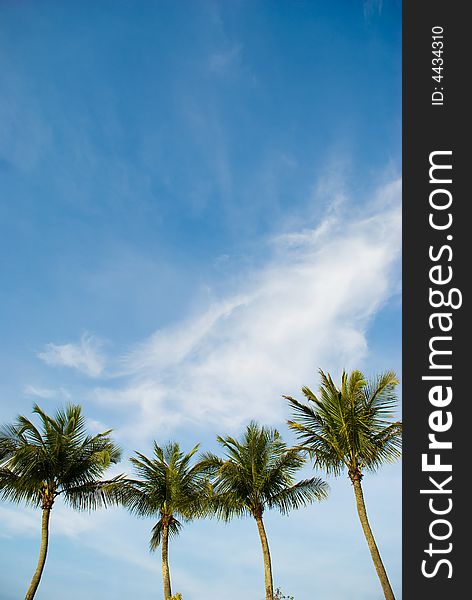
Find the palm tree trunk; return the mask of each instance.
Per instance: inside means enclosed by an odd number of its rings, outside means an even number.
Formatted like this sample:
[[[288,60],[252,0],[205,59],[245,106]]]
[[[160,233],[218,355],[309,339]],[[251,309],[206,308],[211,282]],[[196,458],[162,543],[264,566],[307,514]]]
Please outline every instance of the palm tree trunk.
[[[255,518],[257,524],[262,547],[264,566],[265,587],[266,593],[266,600],[274,600],[273,593],[273,585],[272,572],[270,552],[267,537],[263,523],[262,516],[256,516]]]
[[[163,526],[162,543],[162,572],[163,580],[164,596],[164,600],[168,600],[172,597],[171,587],[170,574],[168,562],[168,550],[169,528],[168,524]]]
[[[356,501],[357,510],[364,534],[368,544],[372,559],[378,575],[386,600],[395,600],[395,598],[384,566],[368,520],[365,504],[360,478],[352,478]]]
[[[41,544],[38,562],[36,570],[31,581],[30,586],[25,596],[25,600],[33,600],[40,582],[46,559],[48,547],[49,529],[49,521],[51,508],[44,508],[42,512]]]

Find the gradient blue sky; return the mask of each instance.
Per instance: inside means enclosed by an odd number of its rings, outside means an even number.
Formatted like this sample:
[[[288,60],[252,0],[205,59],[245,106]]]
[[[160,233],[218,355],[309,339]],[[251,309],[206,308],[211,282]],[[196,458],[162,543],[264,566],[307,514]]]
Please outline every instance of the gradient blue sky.
[[[316,387],[318,366],[338,376],[343,368],[360,368],[369,374],[389,368],[400,372],[401,6],[396,0],[292,1],[25,1],[0,3],[0,262],[1,266],[0,421],[8,422],[37,402],[48,411],[67,401],[82,403],[92,432],[112,427],[126,457],[115,472],[127,471],[131,451],[150,452],[152,440],[178,439],[185,449],[200,441],[204,449],[215,449],[215,434],[239,434],[251,418],[278,427],[289,442],[293,440],[284,423],[289,415],[281,394],[299,395],[301,385]],[[345,477],[331,481],[330,500],[286,517],[266,515],[276,585],[299,600],[377,600],[381,592],[357,518],[351,488]],[[38,599],[153,599],[161,595],[160,558],[147,552],[151,521],[133,519],[119,509],[89,515],[73,513],[58,505],[53,516],[50,552]],[[264,591],[259,542],[254,524],[248,520],[225,525],[206,521],[188,525],[170,549],[174,589],[186,599],[261,600]],[[39,539],[39,513],[5,504],[0,505],[0,599],[21,598],[36,564]],[[364,479],[369,514],[397,596],[401,598],[401,470],[396,464]]]

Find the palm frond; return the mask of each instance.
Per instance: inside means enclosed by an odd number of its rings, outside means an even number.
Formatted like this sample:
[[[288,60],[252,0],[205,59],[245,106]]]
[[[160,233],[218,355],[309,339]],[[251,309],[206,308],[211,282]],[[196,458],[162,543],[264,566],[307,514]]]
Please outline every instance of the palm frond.
[[[303,480],[290,487],[283,489],[270,498],[267,503],[267,508],[278,508],[282,514],[287,514],[292,510],[303,507],[315,501],[320,501],[326,498],[329,492],[329,487],[327,483],[321,479],[316,477]]]
[[[290,428],[294,430],[299,440],[299,447],[307,450],[315,466],[335,475],[339,475],[346,466],[348,470],[354,471],[365,468],[375,470],[385,462],[390,462],[400,457],[401,439],[401,427],[391,421],[397,402],[395,390],[398,380],[394,372],[388,371],[368,381],[361,372],[356,370],[350,373],[343,372],[339,389],[329,374],[319,370],[321,381],[318,396],[305,386],[302,391],[308,403],[301,402],[289,396],[284,396],[289,402],[294,418],[288,422]]]
[[[255,516],[262,513],[265,508],[276,508],[283,512],[296,508],[315,499],[315,481],[311,482],[313,487],[304,482],[295,483],[295,475],[305,462],[304,452],[299,448],[288,448],[277,430],[265,427],[252,422],[247,427],[240,441],[229,436],[225,438],[218,436],[218,440],[226,452],[225,457],[221,458],[209,453],[203,456],[203,461],[213,483],[213,495],[211,501],[212,512],[217,518],[225,520],[250,514]],[[318,490],[321,494],[322,485]]]
[[[150,542],[150,550],[154,551],[158,548],[161,543],[164,530],[164,524],[163,519],[160,519],[152,529],[152,532]],[[171,539],[178,536],[182,528],[182,524],[175,518],[171,518],[167,526],[168,528],[169,539]]]
[[[192,519],[202,517],[208,512],[209,500],[208,483],[208,467],[194,457],[200,446],[195,446],[187,453],[182,451],[178,443],[172,441],[161,447],[154,440],[153,447],[153,456],[150,458],[138,452],[130,459],[137,477],[127,480],[121,502],[131,513],[144,517],[149,517],[159,515],[160,519],[154,528],[151,540],[151,548],[155,549],[161,542],[161,526],[164,522],[168,523],[170,535],[178,534],[183,523]]]
[[[26,478],[22,478],[12,471],[6,468],[0,468],[0,498],[3,500],[15,503],[25,503],[36,507],[41,504],[40,486],[36,482],[32,482]]]
[[[63,488],[60,493],[63,497],[64,501],[73,508],[80,511],[89,511],[114,505],[118,505],[122,504],[125,493],[126,480],[123,475],[118,475],[108,480],[87,482],[81,485],[68,487]]]
[[[29,419],[20,414],[15,423],[3,427],[0,432],[0,467],[2,471],[0,478],[0,492],[2,496],[15,502],[27,501],[36,505],[40,503],[41,496],[48,495],[50,503],[58,494],[63,494],[67,502],[75,508],[93,508],[104,505],[112,501],[110,489],[102,480],[103,475],[109,466],[119,461],[121,452],[108,435],[108,432],[92,436],[87,435],[84,418],[79,405],[71,405],[57,411],[54,418],[46,414],[36,403],[33,407],[33,414],[37,416],[39,426]]]

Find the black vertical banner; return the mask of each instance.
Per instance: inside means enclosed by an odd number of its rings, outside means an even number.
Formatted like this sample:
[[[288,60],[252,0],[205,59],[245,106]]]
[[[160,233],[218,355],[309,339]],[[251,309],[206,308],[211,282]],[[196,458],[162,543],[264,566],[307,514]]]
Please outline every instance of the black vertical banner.
[[[470,382],[466,388],[467,373],[472,371],[472,363],[466,366],[466,359],[470,354],[470,305],[466,285],[470,277],[472,254],[472,231],[470,224],[471,193],[467,184],[472,172],[470,141],[472,106],[466,95],[471,83],[470,23],[466,15],[467,3],[430,0],[426,2],[405,2],[403,6],[403,404],[404,434],[403,509],[403,598],[437,600],[470,597],[466,573],[471,571],[469,541],[471,535],[469,485],[471,480],[472,430]]]

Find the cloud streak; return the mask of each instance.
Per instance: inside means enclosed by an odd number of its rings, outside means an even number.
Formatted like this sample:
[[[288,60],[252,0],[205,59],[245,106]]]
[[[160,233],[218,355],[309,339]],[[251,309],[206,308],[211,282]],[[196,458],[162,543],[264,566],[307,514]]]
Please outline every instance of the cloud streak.
[[[52,343],[48,343],[42,351],[38,353],[38,357],[49,366],[65,366],[76,370],[90,377],[99,377],[103,372],[105,365],[105,359],[102,353],[103,342],[95,336],[87,333],[82,335],[79,344],[69,343],[61,345]]]
[[[241,54],[242,46],[241,44],[237,44],[232,46],[228,49],[224,51],[214,53],[210,56],[209,61],[209,67],[211,71],[218,72],[222,72],[234,65],[239,59]]]
[[[115,388],[96,388],[95,398],[110,409],[120,406],[125,410],[129,420],[120,433],[133,437],[149,436],[177,426],[195,424],[234,431],[250,418],[276,423],[283,419],[284,406],[280,395],[294,392],[314,379],[318,366],[333,372],[360,366],[368,353],[366,331],[370,321],[379,309],[398,288],[397,264],[400,251],[401,216],[400,211],[401,181],[396,179],[378,189],[371,203],[372,210],[347,222],[340,210],[328,211],[327,217],[316,228],[293,232],[274,239],[274,256],[265,266],[250,274],[237,292],[212,304],[202,313],[170,327],[162,328],[133,348],[121,359],[126,380]]]

